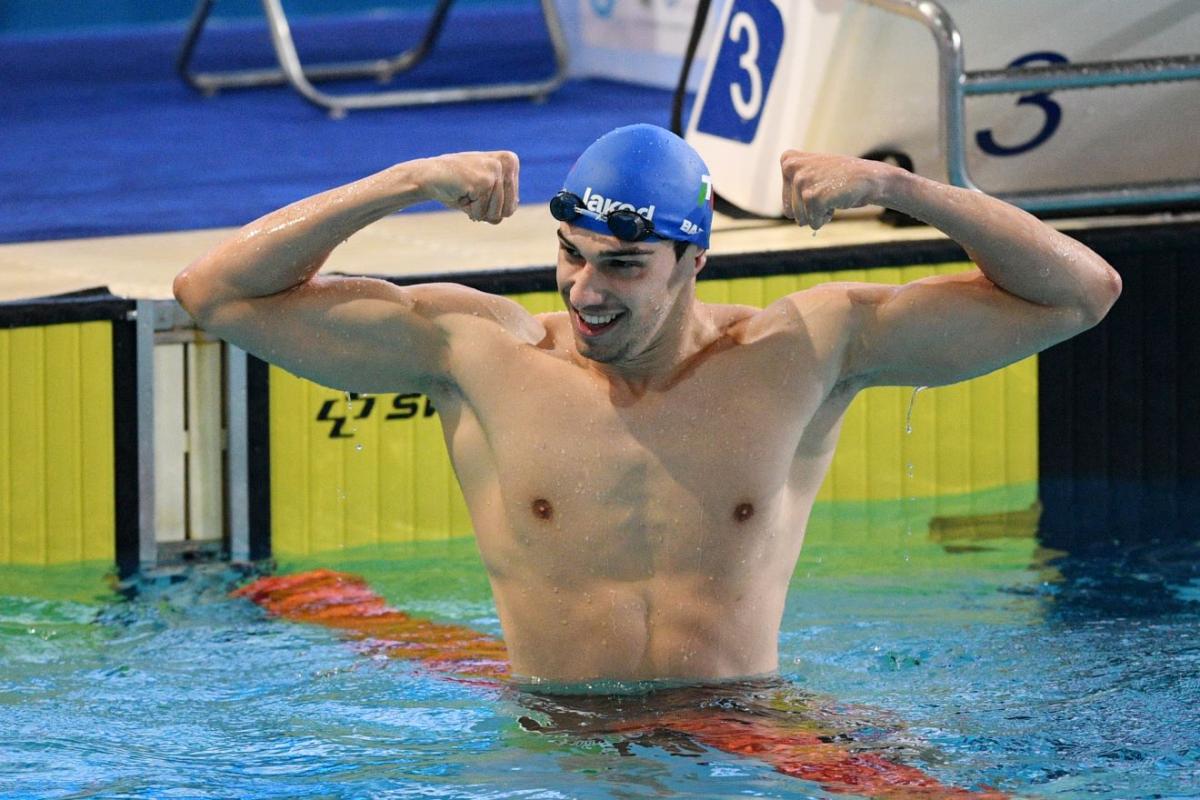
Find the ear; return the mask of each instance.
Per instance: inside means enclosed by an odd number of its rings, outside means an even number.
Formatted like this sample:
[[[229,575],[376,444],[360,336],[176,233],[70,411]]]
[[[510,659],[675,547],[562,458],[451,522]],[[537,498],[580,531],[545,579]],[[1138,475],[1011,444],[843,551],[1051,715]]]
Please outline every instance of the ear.
[[[706,265],[707,261],[707,250],[699,250],[695,255],[695,262],[694,275],[698,275]]]

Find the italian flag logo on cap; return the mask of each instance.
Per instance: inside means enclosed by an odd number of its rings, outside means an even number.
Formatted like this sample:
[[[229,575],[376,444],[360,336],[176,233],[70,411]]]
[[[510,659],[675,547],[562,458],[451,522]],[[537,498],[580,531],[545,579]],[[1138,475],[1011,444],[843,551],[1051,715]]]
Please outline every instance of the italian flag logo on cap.
[[[697,200],[697,205],[707,205],[711,208],[714,204],[714,200],[712,186],[711,176],[706,174],[701,176],[701,184],[699,188]]]

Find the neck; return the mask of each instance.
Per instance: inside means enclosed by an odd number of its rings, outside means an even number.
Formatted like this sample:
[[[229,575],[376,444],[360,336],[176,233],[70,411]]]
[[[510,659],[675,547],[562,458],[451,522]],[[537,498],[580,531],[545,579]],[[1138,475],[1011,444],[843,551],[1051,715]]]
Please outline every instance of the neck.
[[[693,297],[683,298],[661,326],[658,337],[647,347],[632,358],[618,363],[604,363],[589,361],[590,367],[607,379],[615,391],[637,398],[649,390],[668,388],[675,383],[695,356],[709,347],[720,334],[706,307]]]

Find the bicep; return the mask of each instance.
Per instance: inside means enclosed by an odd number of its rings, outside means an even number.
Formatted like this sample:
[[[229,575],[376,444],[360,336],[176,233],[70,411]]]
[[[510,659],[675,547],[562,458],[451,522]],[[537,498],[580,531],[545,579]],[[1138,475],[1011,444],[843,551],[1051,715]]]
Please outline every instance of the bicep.
[[[201,322],[206,329],[255,355],[297,375],[332,388],[365,392],[422,390],[445,377],[449,336],[436,320],[439,309],[454,306],[453,291],[434,287],[398,287],[378,279],[334,276],[318,276],[292,289],[267,297],[241,298],[223,303]]]
[[[865,385],[935,386],[949,384],[984,374],[1038,352],[1087,328],[1086,315],[1079,309],[1039,305],[1002,290],[976,269],[954,275],[936,276],[896,286],[845,284],[848,302],[848,337],[844,370],[849,380]]]

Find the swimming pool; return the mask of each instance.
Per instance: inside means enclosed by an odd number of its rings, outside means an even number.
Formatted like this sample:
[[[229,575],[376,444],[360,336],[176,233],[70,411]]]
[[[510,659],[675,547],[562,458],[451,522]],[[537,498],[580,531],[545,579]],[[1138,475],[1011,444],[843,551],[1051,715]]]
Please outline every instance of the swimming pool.
[[[130,593],[115,592],[97,567],[0,567],[0,795],[26,797],[327,797],[566,798],[637,797],[848,797],[783,773],[759,759],[723,752],[679,733],[654,736],[593,733],[596,719],[654,707],[652,701],[612,698],[588,704],[525,694],[499,684],[457,680],[320,627],[271,618],[253,604],[227,595],[247,578],[232,568],[212,567],[141,579]],[[867,503],[816,515],[792,583],[779,649],[785,687],[771,696],[778,715],[841,728],[838,746],[912,766],[952,787],[993,787],[1022,797],[1195,797],[1200,778],[1200,546],[1194,543],[1102,544],[1079,554],[1044,549],[1030,530],[989,520],[948,524],[911,505]],[[360,575],[392,604],[412,614],[500,635],[499,624],[472,540],[366,547],[279,564],[281,573],[326,566]]]

